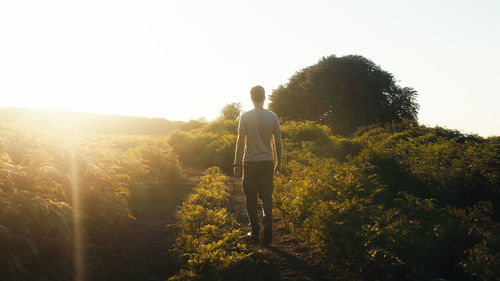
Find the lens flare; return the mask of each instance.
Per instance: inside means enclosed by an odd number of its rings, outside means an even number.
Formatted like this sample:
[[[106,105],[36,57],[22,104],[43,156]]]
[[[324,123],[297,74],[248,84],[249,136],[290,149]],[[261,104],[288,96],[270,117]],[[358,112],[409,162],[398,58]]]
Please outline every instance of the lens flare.
[[[84,281],[85,271],[84,265],[85,263],[84,244],[85,244],[82,225],[81,220],[81,210],[79,188],[78,165],[75,154],[74,149],[72,149],[70,160],[71,186],[71,192],[73,211],[73,262],[75,281]]]

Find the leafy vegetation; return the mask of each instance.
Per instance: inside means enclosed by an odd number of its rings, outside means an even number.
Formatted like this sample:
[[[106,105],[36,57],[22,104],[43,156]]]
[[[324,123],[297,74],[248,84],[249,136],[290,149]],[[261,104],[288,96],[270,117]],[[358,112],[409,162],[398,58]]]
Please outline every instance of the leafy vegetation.
[[[415,101],[417,93],[413,88],[398,86],[392,74],[383,70],[373,62],[368,59],[358,55],[353,55],[338,57],[333,55],[322,59],[316,64],[302,69],[290,78],[288,84],[276,88],[270,97],[271,102],[269,108],[285,120],[295,120],[300,121],[311,120],[327,125],[333,129],[334,133],[348,135],[354,132],[358,127],[378,123],[382,124],[407,120],[416,122],[419,105]]]
[[[310,244],[315,250],[324,266],[339,279],[375,280],[493,280],[499,276],[500,242],[498,224],[500,191],[498,181],[500,173],[500,146],[497,138],[484,139],[450,130],[413,125],[409,123],[386,127],[370,127],[359,130],[352,138],[345,139],[329,134],[326,127],[309,123],[288,123],[283,126],[286,148],[286,176],[279,178],[276,183],[274,200],[281,217],[298,238]]]
[[[416,90],[397,86],[392,75],[362,56],[331,57],[296,73],[287,85],[279,87],[272,95],[270,107],[282,117],[283,159],[282,175],[275,179],[274,213],[295,242],[308,246],[310,253],[334,280],[500,280],[500,137],[484,138],[438,127],[432,128],[417,125]],[[177,212],[178,237],[175,248],[185,262],[185,267],[169,280],[245,280],[244,272],[257,269],[245,244],[240,241],[241,232],[233,214],[228,210],[230,185],[224,173],[231,173],[241,104],[233,103],[224,106],[219,119],[209,122],[203,119],[174,123],[157,120],[119,119],[136,124],[123,131],[103,129],[81,121],[83,115],[65,115],[70,119],[30,116],[13,122],[8,112],[3,109],[0,117],[15,124],[0,123],[0,263],[0,276],[8,280],[70,280],[75,278],[73,268],[76,228],[80,226],[85,244],[83,256],[89,272],[102,271],[101,253],[118,242],[117,233],[129,226],[134,217],[178,194],[184,178],[180,163],[189,168],[208,170]],[[73,133],[138,133],[163,134],[175,129],[169,136],[78,135]],[[44,127],[45,121],[51,129],[43,133],[33,128]],[[141,130],[142,120],[152,126],[145,131]],[[115,118],[100,125],[113,127]],[[74,131],[71,124],[80,124]]]
[[[384,127],[374,126],[361,128],[351,137],[335,136],[329,127],[310,121],[301,122],[291,121],[282,124],[284,151],[284,175],[276,180],[274,197],[276,210],[282,221],[298,239],[308,244],[326,269],[337,279],[376,280],[491,280],[499,276],[500,263],[499,210],[500,143],[496,137],[486,139],[452,130],[419,126],[411,122],[393,123]],[[193,129],[175,132],[169,141],[182,161],[190,165],[230,167],[237,123],[218,120]],[[225,151],[227,158],[218,157],[217,151]],[[226,143],[218,142],[218,138],[234,140]]]
[[[237,136],[234,134],[237,132],[238,120],[228,120],[222,118],[209,123],[198,123],[192,122],[193,126],[189,126],[180,129],[172,133],[169,137],[168,143],[172,146],[174,152],[178,155],[180,160],[187,166],[203,169],[213,166],[217,166],[227,173],[232,172],[232,165],[234,158],[234,148]]]
[[[168,280],[233,280],[231,277],[235,266],[243,260],[249,257],[248,251],[245,244],[241,240],[242,233],[233,214],[228,211],[230,186],[228,177],[222,174],[221,170],[215,166],[207,170],[204,176],[197,185],[177,213],[178,223],[180,230],[175,249],[186,259],[186,268]]]
[[[140,213],[146,204],[165,199],[176,191],[183,178],[178,161],[163,137],[82,136],[65,134],[48,135],[30,130],[19,129],[3,123],[0,127],[0,247],[0,276],[6,280],[74,280],[73,268],[75,235],[75,216],[80,220],[85,246],[83,255],[88,273],[104,270],[101,260],[101,251],[116,244],[121,230],[129,225],[135,214]],[[75,209],[77,199],[80,203],[80,210]]]
[[[220,113],[220,118],[228,120],[234,120],[238,119],[241,113],[242,106],[241,103],[231,103],[226,105],[222,108],[222,109]]]

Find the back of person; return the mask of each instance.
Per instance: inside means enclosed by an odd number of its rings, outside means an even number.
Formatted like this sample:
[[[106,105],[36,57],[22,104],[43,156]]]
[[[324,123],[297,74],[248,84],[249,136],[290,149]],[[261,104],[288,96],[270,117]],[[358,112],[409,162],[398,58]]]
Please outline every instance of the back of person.
[[[268,110],[259,108],[255,108],[245,113],[241,116],[240,129],[245,131],[247,139],[245,152],[244,154],[243,161],[273,161],[273,153],[271,140],[276,131],[279,130],[279,120],[275,113]]]
[[[235,176],[242,177],[242,186],[246,201],[246,207],[251,231],[247,234],[250,239],[257,242],[259,235],[259,230],[260,226],[257,217],[257,196],[262,200],[264,232],[263,243],[268,244],[272,242],[272,204],[273,182],[273,174],[278,175],[281,168],[281,136],[278,116],[273,113],[263,108],[265,97],[265,89],[261,86],[254,86],[250,92],[251,98],[254,105],[254,109],[247,112],[241,116],[239,124],[234,163],[233,162]],[[274,151],[276,158],[276,164],[274,161]],[[272,140],[274,137],[274,150]]]

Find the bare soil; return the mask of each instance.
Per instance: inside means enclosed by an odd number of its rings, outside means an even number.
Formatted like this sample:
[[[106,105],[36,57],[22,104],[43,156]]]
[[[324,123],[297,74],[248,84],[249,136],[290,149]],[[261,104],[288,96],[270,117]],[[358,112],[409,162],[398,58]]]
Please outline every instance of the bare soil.
[[[118,281],[145,281],[166,280],[177,272],[182,267],[175,252],[171,251],[174,245],[178,232],[176,225],[175,216],[177,208],[183,201],[183,200],[200,179],[202,172],[198,171],[186,170],[187,183],[179,189],[181,192],[171,197],[161,204],[153,204],[149,206],[141,213],[136,215],[135,221],[121,233],[117,247],[110,249],[104,258],[104,269],[99,275],[91,279],[95,280]]]

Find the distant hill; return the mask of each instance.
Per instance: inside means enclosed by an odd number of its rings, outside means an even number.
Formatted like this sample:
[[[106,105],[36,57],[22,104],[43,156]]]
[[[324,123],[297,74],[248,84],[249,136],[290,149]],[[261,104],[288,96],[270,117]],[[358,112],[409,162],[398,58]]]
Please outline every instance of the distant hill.
[[[179,121],[172,121],[161,118],[154,118],[127,116],[110,115],[86,113],[77,112],[60,109],[34,109],[12,108],[0,108],[0,122],[10,123],[16,126],[41,130],[71,132],[89,134],[114,134],[137,135],[165,135],[176,129],[185,122]]]

